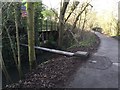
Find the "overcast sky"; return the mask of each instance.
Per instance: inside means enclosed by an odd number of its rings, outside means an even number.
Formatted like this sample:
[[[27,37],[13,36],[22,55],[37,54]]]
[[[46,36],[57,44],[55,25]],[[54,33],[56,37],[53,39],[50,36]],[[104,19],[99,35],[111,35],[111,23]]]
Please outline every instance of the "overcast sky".
[[[109,11],[110,12],[114,11],[115,14],[117,14],[118,10],[118,1],[120,1],[120,0],[92,0],[91,4],[93,5],[93,10],[94,10],[99,13],[103,13],[105,11]],[[51,8],[58,8],[59,6],[59,4],[61,0],[42,0],[44,4],[48,6],[49,8],[53,7]],[[82,0],[80,0],[80,1],[81,1]]]

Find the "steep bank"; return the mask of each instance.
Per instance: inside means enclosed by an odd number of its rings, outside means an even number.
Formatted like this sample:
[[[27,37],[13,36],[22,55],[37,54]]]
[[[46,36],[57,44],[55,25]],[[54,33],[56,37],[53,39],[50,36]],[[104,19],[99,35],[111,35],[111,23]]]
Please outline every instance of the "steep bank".
[[[78,67],[80,67],[83,62],[84,64],[86,60],[81,58],[72,57],[68,57],[59,55],[54,55],[56,56],[52,59],[48,60],[48,61],[43,63],[39,65],[38,66],[36,69],[31,72],[29,72],[26,76],[24,80],[21,80],[17,83],[15,83],[11,85],[6,85],[6,88],[35,88],[52,87],[63,87],[66,82],[69,78],[69,77],[75,73]],[[82,46],[77,47],[73,47],[69,49],[68,50],[68,51],[75,52],[80,50],[81,51],[89,51],[90,53],[94,53],[97,49],[99,45],[100,41],[98,37],[97,36],[93,34],[95,38],[93,43],[89,45],[86,45],[86,43],[88,44],[89,42],[86,42],[81,44]]]

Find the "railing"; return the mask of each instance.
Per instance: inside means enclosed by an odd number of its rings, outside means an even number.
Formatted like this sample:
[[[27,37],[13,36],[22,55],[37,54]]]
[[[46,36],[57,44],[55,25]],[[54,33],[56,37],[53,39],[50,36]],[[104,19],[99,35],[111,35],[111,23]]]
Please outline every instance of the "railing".
[[[41,20],[40,26],[38,28],[38,37],[37,37],[40,43],[41,41],[41,44],[45,44],[46,42],[52,38],[54,41],[57,41],[59,35],[58,34],[58,23],[54,22],[56,21],[48,20],[43,20],[42,22]]]

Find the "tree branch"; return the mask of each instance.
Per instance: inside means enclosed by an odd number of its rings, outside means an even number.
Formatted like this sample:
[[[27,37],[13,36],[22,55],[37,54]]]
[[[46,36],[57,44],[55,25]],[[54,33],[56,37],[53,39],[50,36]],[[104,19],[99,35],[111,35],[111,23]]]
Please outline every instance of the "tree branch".
[[[79,4],[79,2],[74,2],[76,3],[73,3],[71,10],[71,11],[65,21],[66,23],[67,21],[73,12]]]
[[[79,18],[85,10],[89,5],[89,3],[87,3],[85,7],[83,9],[78,15],[76,18],[76,19],[73,25],[72,30],[76,27],[77,22],[79,19]]]

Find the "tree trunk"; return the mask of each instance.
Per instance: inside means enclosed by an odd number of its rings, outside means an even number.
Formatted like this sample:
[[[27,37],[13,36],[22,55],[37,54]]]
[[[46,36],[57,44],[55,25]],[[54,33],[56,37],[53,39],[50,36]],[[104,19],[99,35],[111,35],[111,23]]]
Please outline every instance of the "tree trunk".
[[[1,59],[0,63],[1,67],[0,67],[2,70],[4,74],[7,81],[8,83],[9,81],[12,82],[12,81],[9,75],[4,62],[2,56],[1,52],[3,51],[0,51],[0,61]]]
[[[7,29],[6,25],[5,28],[9,39],[11,48],[12,49],[13,57],[17,68],[17,60],[15,50],[14,51],[14,46],[12,40],[8,31],[10,27]]]
[[[22,75],[21,66],[20,53],[20,47],[19,43],[20,45],[19,38],[19,32],[18,27],[20,24],[20,12],[19,7],[20,9],[20,5],[21,4],[17,3],[15,5],[15,11],[14,9],[15,13],[15,19],[16,33],[16,38],[17,44],[17,48],[18,62],[18,70],[20,78],[21,79],[22,79]]]
[[[28,43],[29,57],[30,71],[34,68],[36,67],[36,62],[35,51],[34,46],[35,42],[34,37],[35,32],[34,31],[34,3],[32,2],[27,2],[27,24],[28,38]]]
[[[67,1],[69,2],[65,2],[65,0],[63,2],[63,6],[61,1],[60,10],[59,23],[59,32],[58,45],[60,48],[62,45],[63,38],[64,26],[64,16],[68,5],[70,0]]]
[[[86,21],[87,11],[85,9],[85,14],[84,21],[82,27],[80,37],[82,41],[83,39],[83,35],[84,37],[83,32],[85,27]]]

